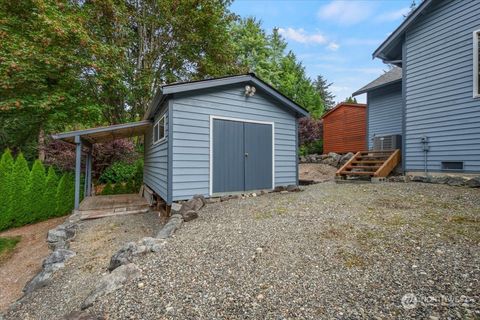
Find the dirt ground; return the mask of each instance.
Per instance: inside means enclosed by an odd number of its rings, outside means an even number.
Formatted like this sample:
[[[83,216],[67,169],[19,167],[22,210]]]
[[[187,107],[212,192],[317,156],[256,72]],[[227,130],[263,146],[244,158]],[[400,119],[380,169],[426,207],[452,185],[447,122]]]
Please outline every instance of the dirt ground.
[[[9,230],[0,233],[0,237],[8,237],[21,236],[21,240],[17,245],[11,257],[0,265],[0,311],[5,310],[9,304],[13,302],[22,296],[22,290],[25,284],[40,270],[43,259],[50,253],[46,241],[46,235],[49,230],[64,222],[65,217],[60,217],[38,223]]]
[[[299,165],[299,176],[300,180],[312,180],[316,182],[323,182],[335,180],[334,179],[337,168],[329,165],[313,163],[304,163]]]

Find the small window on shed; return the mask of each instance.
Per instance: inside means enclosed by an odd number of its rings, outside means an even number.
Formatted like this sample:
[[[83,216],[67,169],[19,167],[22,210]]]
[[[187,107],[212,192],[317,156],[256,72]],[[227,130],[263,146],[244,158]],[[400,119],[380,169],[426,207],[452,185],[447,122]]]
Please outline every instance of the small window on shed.
[[[165,116],[162,116],[155,124],[153,128],[153,143],[156,143],[164,139],[165,137]]]
[[[463,169],[463,162],[461,161],[445,161],[441,163],[442,167],[442,170],[449,171],[462,171]]]
[[[474,32],[474,46],[473,44],[474,50],[473,56],[474,60],[474,97],[480,97],[480,30],[478,30]]]

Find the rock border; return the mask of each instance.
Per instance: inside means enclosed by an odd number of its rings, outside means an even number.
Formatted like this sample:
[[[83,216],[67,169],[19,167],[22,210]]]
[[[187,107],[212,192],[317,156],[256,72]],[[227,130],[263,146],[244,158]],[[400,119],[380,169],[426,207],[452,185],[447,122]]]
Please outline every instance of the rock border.
[[[458,176],[445,175],[443,176],[415,176],[409,175],[407,177],[408,181],[414,182],[418,182],[436,184],[443,184],[451,186],[462,187],[476,188],[480,188],[480,176],[477,176],[469,178]]]
[[[343,154],[339,154],[334,152],[330,152],[327,154],[312,154],[304,156],[299,156],[299,163],[317,163],[324,164],[332,166],[339,168],[349,161],[354,155],[354,153],[350,152]]]

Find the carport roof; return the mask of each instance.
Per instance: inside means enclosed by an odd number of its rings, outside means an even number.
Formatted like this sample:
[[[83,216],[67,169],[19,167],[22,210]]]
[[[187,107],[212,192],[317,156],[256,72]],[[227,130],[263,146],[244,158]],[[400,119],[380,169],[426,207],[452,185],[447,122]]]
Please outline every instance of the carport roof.
[[[53,139],[61,140],[72,143],[75,143],[76,136],[77,137],[86,141],[92,144],[95,143],[103,142],[135,136],[143,135],[146,129],[151,126],[152,122],[148,120],[144,120],[140,121],[102,127],[92,128],[83,130],[71,131],[52,135]]]

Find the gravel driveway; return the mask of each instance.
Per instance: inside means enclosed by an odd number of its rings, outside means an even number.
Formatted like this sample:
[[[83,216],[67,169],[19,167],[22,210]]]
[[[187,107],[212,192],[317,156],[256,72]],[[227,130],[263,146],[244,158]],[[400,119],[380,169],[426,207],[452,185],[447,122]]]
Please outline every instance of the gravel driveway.
[[[480,317],[480,190],[416,183],[354,184],[337,184],[330,182],[306,187],[302,193],[275,194],[211,204],[202,210],[198,219],[187,223],[169,240],[162,252],[139,257],[135,262],[143,271],[143,278],[105,297],[88,311],[111,319],[305,319],[412,318],[443,319],[448,317],[472,319]],[[11,317],[19,317],[43,304],[55,304],[49,297],[38,295]]]

